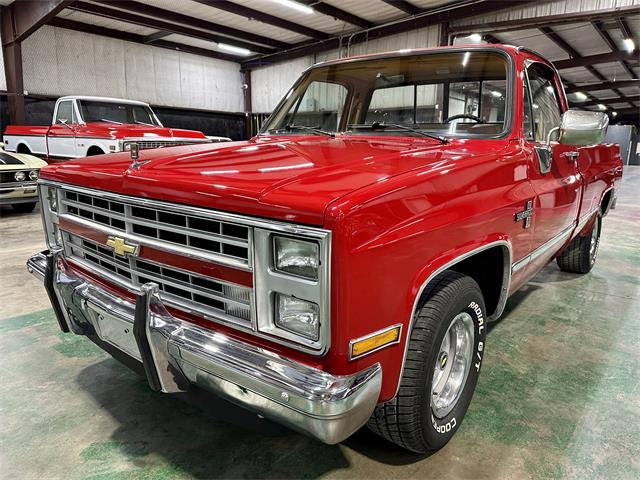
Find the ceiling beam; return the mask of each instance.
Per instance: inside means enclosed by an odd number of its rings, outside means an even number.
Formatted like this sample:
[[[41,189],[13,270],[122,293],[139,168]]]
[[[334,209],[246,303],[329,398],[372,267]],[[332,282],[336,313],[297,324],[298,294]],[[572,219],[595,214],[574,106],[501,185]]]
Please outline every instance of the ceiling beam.
[[[611,90],[621,88],[628,88],[633,87],[640,88],[640,80],[621,80],[617,81],[611,81],[595,83],[586,84],[581,86],[579,85],[574,85],[568,86],[566,90],[568,93],[583,92],[585,93],[588,92],[604,90]]]
[[[590,22],[608,46],[612,52],[620,51],[618,47],[608,32],[603,29],[601,21]],[[636,79],[638,78],[634,71],[625,61],[621,61],[623,66],[632,79]]]
[[[627,21],[624,17],[619,17],[618,20],[619,27],[625,38],[633,38],[634,36],[633,32],[631,30]]]
[[[94,2],[109,5],[116,8],[132,12],[157,18],[169,22],[182,24],[187,26],[205,30],[227,36],[234,37],[241,40],[264,45],[279,49],[284,49],[293,46],[285,42],[275,40],[270,37],[255,34],[209,21],[142,3],[137,1],[125,0],[93,0]]]
[[[300,2],[309,6],[317,12],[331,17],[338,20],[363,28],[371,28],[374,24],[365,19],[341,9],[324,2],[315,0],[300,0]]]
[[[592,106],[600,104],[606,104],[628,102],[640,101],[640,94],[637,95],[625,96],[611,98],[605,99],[598,99],[582,102],[573,102],[577,106]]]
[[[410,15],[416,15],[422,12],[422,10],[409,2],[405,0],[382,0],[383,2],[400,10]]]
[[[330,36],[326,33],[298,24],[294,22],[288,21],[276,16],[261,12],[227,0],[193,0],[213,8],[221,10],[277,27],[287,30],[319,40],[324,40]]]
[[[238,40],[199,30],[189,27],[172,23],[111,8],[81,1],[77,1],[67,7],[72,10],[99,16],[145,27],[161,30],[202,40],[218,43],[223,43],[237,47],[260,53],[268,53],[274,51],[270,48],[264,47]]]
[[[152,34],[145,36],[143,40],[146,44],[152,43],[156,41],[171,35],[171,32],[163,31],[159,31]]]
[[[608,63],[625,60],[637,63],[639,61],[637,56],[632,53],[618,51],[608,53],[585,56],[564,60],[557,61],[553,62],[554,66],[559,70],[605,63]]]
[[[616,19],[626,15],[640,14],[640,5],[634,5],[616,8],[586,11],[570,14],[563,14],[533,17],[516,20],[503,21],[497,22],[486,22],[470,24],[451,28],[451,34],[460,36],[475,33],[504,32],[518,30],[522,30],[528,28],[537,28],[541,25],[550,26],[584,22],[589,22],[595,20],[601,20]]]
[[[531,3],[536,0],[514,0],[508,3],[498,0],[464,0],[425,11],[416,16],[391,22],[373,27],[368,29],[330,38],[326,40],[313,43],[300,45],[282,52],[258,56],[243,62],[243,68],[251,68],[263,65],[267,65],[300,57],[359,43],[424,27],[460,19],[465,17],[484,14],[519,5]]]
[[[70,30],[93,34],[135,43],[145,44],[145,36],[104,27],[69,20],[64,18],[55,17],[48,22],[49,25]],[[238,63],[238,57],[219,52],[168,41],[158,40],[152,44],[155,47],[184,52],[211,58],[235,62]]]
[[[2,44],[17,42],[21,42],[69,5],[74,0],[17,0],[3,7],[2,16]]]

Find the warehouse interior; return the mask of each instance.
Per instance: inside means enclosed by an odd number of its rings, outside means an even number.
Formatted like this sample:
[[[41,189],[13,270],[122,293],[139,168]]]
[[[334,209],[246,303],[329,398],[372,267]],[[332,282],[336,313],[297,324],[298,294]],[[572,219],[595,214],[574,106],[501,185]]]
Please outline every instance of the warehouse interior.
[[[527,47],[554,63],[562,79],[570,108],[605,113],[610,121],[606,143],[619,143],[624,171],[616,206],[604,223],[598,263],[589,275],[578,277],[549,264],[508,301],[504,316],[488,329],[489,352],[471,407],[458,433],[444,449],[428,455],[409,453],[383,441],[365,428],[338,445],[326,445],[221,400],[192,405],[150,391],[144,378],[129,370],[91,342],[60,332],[43,286],[25,270],[27,257],[46,248],[40,207],[22,214],[0,205],[0,332],[0,358],[4,364],[0,378],[0,477],[5,478],[452,478],[594,478],[631,479],[640,477],[640,283],[640,148],[637,143],[640,119],[640,0],[0,0],[0,134],[10,125],[49,125],[58,97],[73,95],[122,98],[148,103],[163,125],[241,141],[253,138],[302,72],[316,63],[359,55],[456,45],[504,44]]]

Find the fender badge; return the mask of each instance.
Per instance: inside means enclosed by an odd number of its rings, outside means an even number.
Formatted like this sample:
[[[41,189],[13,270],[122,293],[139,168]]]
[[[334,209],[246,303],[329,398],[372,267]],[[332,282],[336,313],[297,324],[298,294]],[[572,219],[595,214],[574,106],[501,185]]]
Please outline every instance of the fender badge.
[[[524,220],[523,228],[530,228],[531,218],[533,215],[533,200],[528,200],[525,204],[525,210],[516,213],[515,218],[515,222],[518,222]]]

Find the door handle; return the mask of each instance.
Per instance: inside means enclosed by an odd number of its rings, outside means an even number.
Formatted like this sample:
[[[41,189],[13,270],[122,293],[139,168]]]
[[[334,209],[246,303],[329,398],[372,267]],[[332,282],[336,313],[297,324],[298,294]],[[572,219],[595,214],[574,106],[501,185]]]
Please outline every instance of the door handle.
[[[579,152],[577,151],[568,151],[561,154],[561,157],[567,158],[569,161],[573,162],[577,161],[577,160],[579,156]]]

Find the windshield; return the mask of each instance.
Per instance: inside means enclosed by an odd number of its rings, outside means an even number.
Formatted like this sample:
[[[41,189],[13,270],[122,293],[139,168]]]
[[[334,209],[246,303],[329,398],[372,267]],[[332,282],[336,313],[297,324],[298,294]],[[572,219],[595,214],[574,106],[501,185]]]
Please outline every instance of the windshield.
[[[149,106],[134,104],[120,104],[111,102],[87,100],[78,100],[81,116],[85,122],[105,122],[117,124],[137,124],[157,126],[161,126]]]
[[[315,133],[342,133],[369,135],[374,131],[376,135],[419,135],[403,127],[444,136],[494,137],[506,131],[507,115],[508,70],[505,56],[495,52],[468,50],[470,51],[437,53],[359,60],[311,69],[294,87],[272,115],[262,131],[263,134],[315,134],[308,127],[324,131]]]

